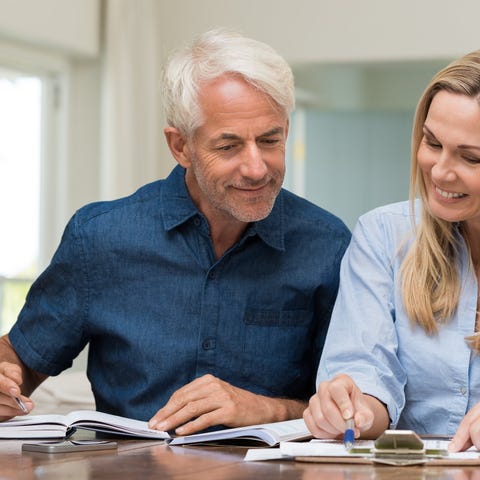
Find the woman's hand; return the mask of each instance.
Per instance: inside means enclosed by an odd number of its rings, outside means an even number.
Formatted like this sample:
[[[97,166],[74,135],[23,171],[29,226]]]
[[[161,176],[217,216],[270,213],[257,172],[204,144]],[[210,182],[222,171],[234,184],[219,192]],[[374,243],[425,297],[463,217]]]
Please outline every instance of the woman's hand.
[[[344,434],[346,420],[353,418],[355,426],[355,437],[375,438],[388,427],[389,421],[386,407],[377,399],[371,396],[363,394],[349,375],[341,374],[329,381],[320,383],[317,393],[311,397],[308,408],[304,412],[303,416],[307,426],[314,436],[318,438],[338,438]]]
[[[478,403],[466,414],[459,426],[455,435],[450,443],[448,448],[450,452],[457,452],[466,450],[472,446],[474,446],[478,449],[480,449],[480,403]]]

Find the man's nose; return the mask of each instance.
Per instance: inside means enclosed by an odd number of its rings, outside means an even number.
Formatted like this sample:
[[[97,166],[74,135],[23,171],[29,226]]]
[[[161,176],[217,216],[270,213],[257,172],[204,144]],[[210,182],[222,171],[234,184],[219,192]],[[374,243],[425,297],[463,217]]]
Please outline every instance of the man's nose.
[[[253,144],[247,146],[244,151],[241,166],[241,174],[246,177],[254,179],[260,179],[264,177],[268,171],[266,163],[265,163],[261,149],[259,148],[257,144]]]

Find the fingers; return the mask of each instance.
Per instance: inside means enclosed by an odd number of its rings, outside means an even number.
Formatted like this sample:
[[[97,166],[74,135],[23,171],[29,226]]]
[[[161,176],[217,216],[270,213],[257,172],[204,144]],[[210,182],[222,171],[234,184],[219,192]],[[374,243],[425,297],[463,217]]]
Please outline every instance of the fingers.
[[[224,382],[211,375],[206,375],[193,381],[176,391],[171,397],[165,406],[159,410],[149,422],[149,427],[159,430],[168,431],[176,428],[175,433],[185,435],[204,429],[221,422],[221,420],[225,420],[225,411],[228,406],[228,387],[233,388]]]
[[[363,395],[351,378],[347,375],[338,375],[329,381],[320,383],[317,393],[310,400],[309,405],[304,414],[304,419],[309,429],[316,438],[333,438],[340,437],[345,432],[345,421],[353,417],[355,426],[355,436],[358,437],[361,431],[369,430],[373,422],[374,415]]]
[[[298,409],[298,414],[303,408],[303,403],[300,408],[295,401],[295,407],[285,405],[286,400],[274,399],[254,394],[246,390],[238,388],[211,375],[206,375],[193,381],[176,391],[171,397],[165,406],[156,413],[149,422],[149,427],[159,430],[168,431],[175,428],[175,433],[179,435],[187,435],[215,425],[224,425],[230,427],[235,427],[268,422],[277,417],[289,407]]]
[[[328,416],[324,415],[321,405],[319,395],[315,394],[311,398],[308,406],[303,413],[303,417],[308,429],[309,429],[314,437],[319,438],[335,438],[341,435],[340,430],[333,425],[329,420]]]
[[[8,393],[12,395],[17,396],[21,394],[20,387],[22,380],[22,375],[21,368],[17,365],[11,363],[5,362],[0,362],[0,391],[3,393]]]
[[[324,388],[325,394],[329,395],[333,403],[328,405],[331,409],[331,413],[337,421],[341,420],[342,424],[348,419],[353,418],[354,414],[353,395],[354,388],[355,386],[352,379],[346,375],[341,375],[334,378],[331,382],[324,384]],[[340,412],[340,418],[337,418],[336,412]]]
[[[480,448],[480,404],[478,404],[467,413],[462,421],[448,448],[450,452],[457,452],[466,450],[473,445],[478,449]]]
[[[22,373],[20,366],[7,362],[0,362],[0,420],[4,420],[17,415],[25,414],[33,409],[33,402],[27,397],[21,395]]]
[[[173,397],[166,406],[170,406],[172,401],[177,406],[182,406],[177,411],[168,415],[161,409],[149,423],[150,428],[154,428],[159,430],[168,431],[175,429],[176,434],[184,435],[191,433],[195,430],[203,429],[215,424],[216,415],[212,415],[223,406],[210,396],[206,395],[201,398],[189,400],[178,404]],[[200,396],[203,393],[199,392]]]
[[[321,438],[334,438],[340,436],[345,428],[345,420],[353,417],[353,406],[350,397],[353,381],[347,375],[340,375],[327,382],[320,383],[317,393],[310,399],[308,407],[304,413],[304,419],[308,427],[314,436]]]
[[[223,423],[220,419],[221,414],[220,409],[214,409],[210,411],[206,411],[197,417],[188,417],[188,413],[183,416],[173,416],[165,422],[172,422],[176,425],[179,420],[182,424],[175,429],[175,435],[190,435],[206,429],[213,426],[218,425]]]
[[[22,396],[16,397],[0,394],[0,422],[11,418],[15,416],[24,415],[28,414],[33,410],[34,406],[33,402],[27,397]],[[20,405],[23,404],[23,407]]]

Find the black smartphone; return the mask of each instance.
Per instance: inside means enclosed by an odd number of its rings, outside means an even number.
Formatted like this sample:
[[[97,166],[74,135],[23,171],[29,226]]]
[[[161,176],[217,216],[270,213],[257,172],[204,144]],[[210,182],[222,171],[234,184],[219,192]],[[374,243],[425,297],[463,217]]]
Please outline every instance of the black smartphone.
[[[29,452],[54,453],[62,453],[86,451],[113,450],[117,448],[117,443],[109,441],[85,440],[67,440],[69,441],[53,442],[23,443],[22,446],[22,451]]]

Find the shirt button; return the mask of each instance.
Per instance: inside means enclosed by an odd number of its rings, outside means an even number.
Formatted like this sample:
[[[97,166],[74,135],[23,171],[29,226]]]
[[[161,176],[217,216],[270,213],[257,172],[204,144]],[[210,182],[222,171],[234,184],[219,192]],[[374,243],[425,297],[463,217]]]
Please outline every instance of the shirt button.
[[[461,387],[460,390],[461,394],[464,395],[468,392],[467,391],[466,387]]]
[[[198,226],[202,223],[201,222],[199,218],[195,218],[194,221],[194,225]]]
[[[216,345],[216,343],[215,338],[213,338],[209,337],[202,342],[202,348],[205,350],[214,349]]]
[[[212,271],[208,273],[208,278],[210,279],[214,279],[215,277],[215,272]]]

